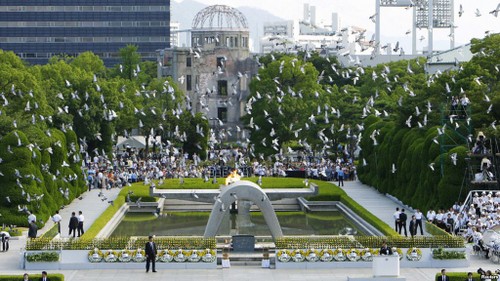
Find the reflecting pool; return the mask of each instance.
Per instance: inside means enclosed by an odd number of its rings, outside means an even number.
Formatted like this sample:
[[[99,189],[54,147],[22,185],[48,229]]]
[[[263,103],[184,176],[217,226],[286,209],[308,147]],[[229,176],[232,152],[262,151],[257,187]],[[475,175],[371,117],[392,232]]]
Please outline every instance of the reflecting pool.
[[[128,213],[112,234],[111,236],[146,236],[152,234],[160,236],[202,236],[209,218],[210,212],[171,212],[157,217],[149,213]],[[335,235],[342,234],[365,235],[359,228],[339,211],[323,211],[319,212],[304,213],[302,212],[278,212],[276,213],[284,235]],[[263,216],[261,212],[251,212],[250,217],[250,222],[241,223],[238,214],[233,214],[227,213],[224,218],[217,234],[221,236],[242,234],[246,234],[258,236],[270,236],[271,234],[266,224]]]

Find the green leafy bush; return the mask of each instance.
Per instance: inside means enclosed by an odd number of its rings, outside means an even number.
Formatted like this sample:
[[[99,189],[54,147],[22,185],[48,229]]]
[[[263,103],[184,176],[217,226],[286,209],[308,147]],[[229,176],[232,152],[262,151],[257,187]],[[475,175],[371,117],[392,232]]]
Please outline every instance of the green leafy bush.
[[[452,281],[462,281],[467,279],[467,272],[447,272],[446,274],[448,278],[447,280]],[[473,280],[481,280],[480,277],[481,277],[479,273],[473,272]],[[437,278],[441,275],[440,271],[439,273],[436,273],[435,280],[436,281],[439,279]]]
[[[466,252],[464,251],[455,251],[445,250],[441,247],[437,249],[433,249],[432,254],[434,259],[446,260],[447,259],[466,259]]]
[[[37,252],[33,253],[27,252],[25,257],[27,262],[55,262],[59,261],[59,254],[60,253],[51,251],[52,252]]]
[[[23,281],[23,276],[21,275],[0,275],[0,281]],[[64,275],[62,274],[48,274],[47,277],[52,281],[64,281]],[[41,274],[29,274],[30,281],[31,280],[41,280]]]

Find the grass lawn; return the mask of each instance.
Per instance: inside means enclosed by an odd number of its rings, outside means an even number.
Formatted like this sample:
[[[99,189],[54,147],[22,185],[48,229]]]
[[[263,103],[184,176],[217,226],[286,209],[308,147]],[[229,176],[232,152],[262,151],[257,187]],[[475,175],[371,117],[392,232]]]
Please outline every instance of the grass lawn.
[[[183,184],[180,183],[180,179],[176,178],[177,179],[170,179],[164,180],[163,185],[157,185],[158,181],[155,181],[158,189],[217,189],[225,183],[225,178],[217,178],[217,183],[212,185],[212,178],[207,182],[200,178],[185,178]],[[270,188],[304,188],[305,186],[304,179],[300,178],[267,177],[263,177],[261,186],[263,189]],[[241,179],[257,183],[259,177],[245,177]]]

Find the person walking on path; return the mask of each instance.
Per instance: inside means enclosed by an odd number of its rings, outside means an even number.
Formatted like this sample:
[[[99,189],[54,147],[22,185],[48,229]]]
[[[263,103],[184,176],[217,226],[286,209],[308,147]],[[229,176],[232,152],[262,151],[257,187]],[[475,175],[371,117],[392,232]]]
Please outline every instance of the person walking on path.
[[[78,237],[79,237],[84,234],[83,224],[84,222],[84,217],[82,211],[79,211],[78,222]]]
[[[76,216],[75,212],[72,212],[72,215],[69,222],[69,235],[70,237],[73,232],[73,237],[75,237],[79,222],[78,223],[78,218]]]
[[[404,233],[407,238],[407,228],[406,226],[407,216],[404,209],[402,209],[399,218],[399,233],[400,235],[403,229],[404,231]]]
[[[416,223],[417,225],[415,230],[415,234],[417,232],[418,228],[419,226],[420,228],[421,235],[424,235],[423,230],[422,220],[423,218],[423,213],[418,209],[416,209],[416,211],[414,215],[416,219]]]
[[[2,231],[0,234],[2,245],[2,250],[3,252],[7,252],[9,249],[9,244],[10,234],[6,231]]]
[[[155,267],[155,261],[157,253],[157,248],[155,243],[153,240],[153,236],[149,235],[149,240],[150,241],[146,242],[145,248],[146,260],[146,273],[149,272],[150,264],[151,262],[152,264],[152,272],[156,272]]]
[[[61,228],[60,223],[62,219],[61,214],[60,216],[58,209],[55,214],[52,217],[53,222],[56,224],[57,224],[58,232],[58,234],[61,234]]]
[[[400,224],[399,222],[400,216],[401,211],[400,213],[398,206],[397,208],[396,206],[396,211],[394,212],[393,217],[395,221],[395,231],[398,232]]]

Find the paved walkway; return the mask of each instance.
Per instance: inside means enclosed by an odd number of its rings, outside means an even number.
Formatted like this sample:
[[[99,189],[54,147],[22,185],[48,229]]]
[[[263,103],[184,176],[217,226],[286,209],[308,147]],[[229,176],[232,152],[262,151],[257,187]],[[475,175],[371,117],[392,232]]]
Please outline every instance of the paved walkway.
[[[61,225],[61,238],[69,237],[69,222],[72,212],[75,212],[76,216],[78,216],[78,212],[82,211],[85,219],[84,224],[84,231],[90,228],[93,222],[107,209],[109,205],[108,201],[114,200],[122,189],[114,188],[113,189],[107,190],[93,189],[82,194],[81,199],[77,198],[71,203],[59,212],[62,218]],[[50,218],[38,232],[38,237],[54,226],[54,224]]]
[[[414,213],[413,210],[408,210],[408,208],[400,203],[381,193],[374,188],[366,185],[358,181],[345,181],[343,187],[341,187],[350,197],[360,204],[370,212],[393,228],[394,228],[394,222],[393,215],[397,207],[405,209],[405,213],[408,215],[407,228],[408,232],[411,217]],[[424,231],[424,235],[430,235],[425,230],[425,223],[423,223]],[[419,228],[416,235],[420,235],[420,230]]]
[[[57,271],[65,275],[65,281],[74,281],[131,280],[138,281],[155,279],[187,281],[192,280],[217,281],[224,280],[231,281],[235,280],[244,281],[256,280],[271,281],[298,281],[337,280],[346,281],[348,277],[372,277],[372,268],[359,268],[325,269],[315,270],[265,269],[255,266],[237,266],[225,269],[220,268],[212,270],[188,270],[182,269],[160,270],[156,273],[146,273],[142,270],[131,269],[109,270],[67,270]],[[391,222],[391,216],[396,205],[390,205],[391,200],[377,192],[372,188],[357,182],[346,182],[344,190],[366,208],[385,221]],[[71,211],[82,210],[86,217],[85,228],[88,228],[91,224],[106,207],[108,203],[103,201],[97,196],[98,190],[85,193],[82,200],[77,199],[60,212],[63,217],[63,238],[67,233],[67,224]],[[16,240],[12,240],[9,253],[0,252],[0,274],[14,274],[21,275],[26,271],[20,268],[21,250],[24,246],[26,241],[26,235]],[[409,281],[433,280],[439,269],[435,268],[402,268],[400,277],[405,277]],[[498,265],[477,256],[470,256],[471,265],[467,268],[456,268],[448,270],[460,272],[475,271],[479,268],[494,270],[498,268]],[[104,191],[106,196],[111,200],[120,191],[116,190]],[[28,273],[40,273],[40,271],[28,271]],[[39,234],[47,229],[42,228]],[[49,222],[47,228],[53,223]]]

